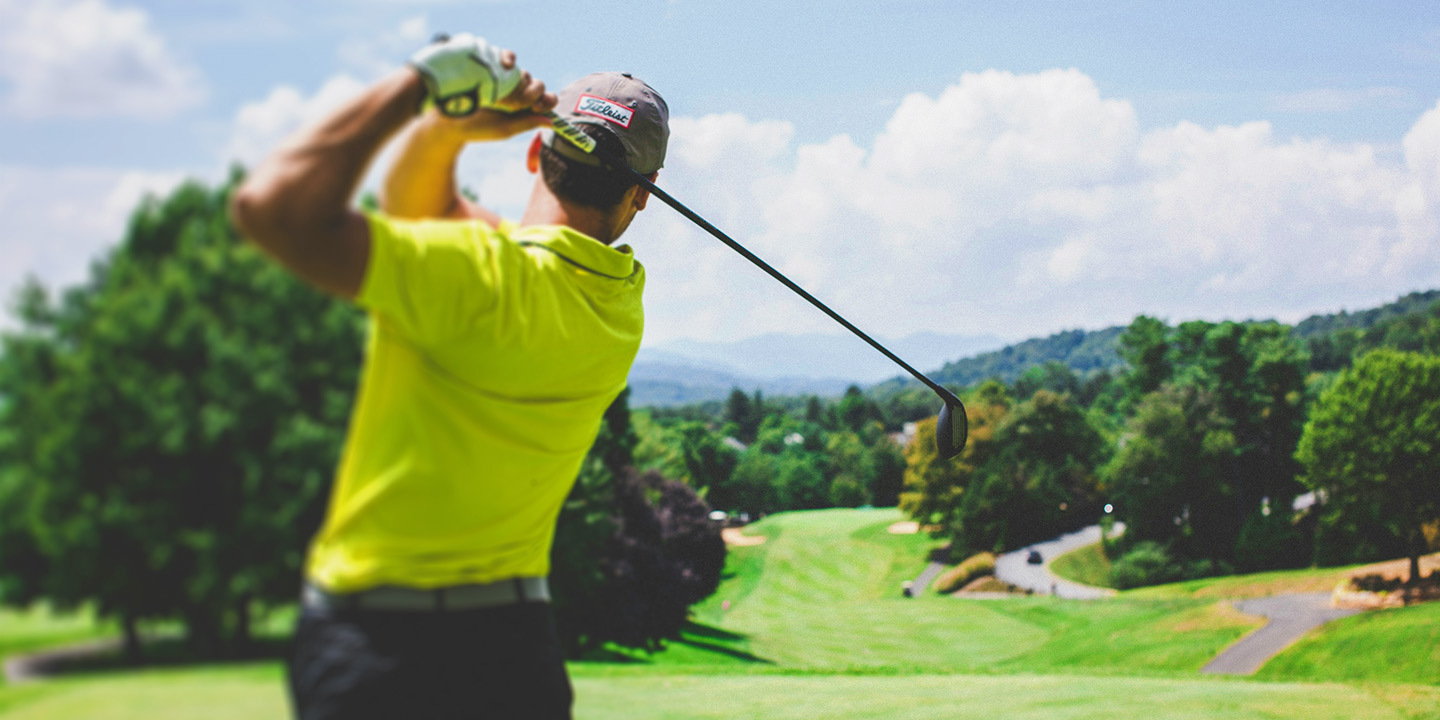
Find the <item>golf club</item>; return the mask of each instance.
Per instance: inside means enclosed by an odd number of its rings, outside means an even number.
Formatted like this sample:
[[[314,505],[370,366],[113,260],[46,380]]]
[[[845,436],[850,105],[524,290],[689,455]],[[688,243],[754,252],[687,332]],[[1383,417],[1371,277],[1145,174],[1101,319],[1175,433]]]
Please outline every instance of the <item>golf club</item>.
[[[784,275],[654,184],[647,178],[632,169],[623,161],[609,156],[598,148],[595,140],[568,121],[552,112],[547,114],[552,121],[555,132],[585,152],[595,155],[608,166],[628,173],[641,186],[819,309],[893,361],[937,394],[943,403],[937,423],[936,438],[938,454],[943,459],[950,459],[964,450],[968,433],[968,422],[963,404],[953,393],[914,368]]]

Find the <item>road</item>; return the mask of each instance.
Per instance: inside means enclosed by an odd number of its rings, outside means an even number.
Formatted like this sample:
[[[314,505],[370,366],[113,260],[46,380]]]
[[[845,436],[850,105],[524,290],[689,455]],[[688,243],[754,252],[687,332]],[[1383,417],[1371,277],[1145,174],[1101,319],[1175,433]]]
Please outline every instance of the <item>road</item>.
[[[1270,659],[1313,629],[1332,620],[1356,614],[1359,610],[1330,607],[1331,593],[1311,593],[1283,595],[1234,602],[1235,607],[1242,612],[1267,618],[1266,624],[1233,644],[1200,670],[1204,674],[1251,675]]]
[[[995,576],[1001,581],[1042,594],[1053,594],[1058,597],[1073,599],[1098,599],[1114,596],[1115,590],[1079,584],[1059,577],[1050,572],[1049,566],[1053,559],[1069,552],[1100,541],[1100,529],[1097,524],[1046,542],[1038,543],[997,557]],[[1030,549],[1040,552],[1043,558],[1043,564],[1032,565],[1027,562]],[[1124,531],[1124,523],[1116,523],[1112,537]]]

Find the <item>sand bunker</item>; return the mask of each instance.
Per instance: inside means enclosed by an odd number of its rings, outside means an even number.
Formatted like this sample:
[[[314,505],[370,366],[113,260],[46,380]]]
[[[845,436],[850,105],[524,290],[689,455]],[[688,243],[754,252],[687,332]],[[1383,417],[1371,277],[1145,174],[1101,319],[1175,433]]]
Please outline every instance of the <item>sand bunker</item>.
[[[738,546],[750,546],[762,544],[767,540],[764,536],[752,536],[744,535],[741,528],[724,528],[722,531],[722,538],[727,545]]]
[[[919,530],[919,524],[915,521],[899,521],[892,524],[888,527],[889,534],[916,534]]]

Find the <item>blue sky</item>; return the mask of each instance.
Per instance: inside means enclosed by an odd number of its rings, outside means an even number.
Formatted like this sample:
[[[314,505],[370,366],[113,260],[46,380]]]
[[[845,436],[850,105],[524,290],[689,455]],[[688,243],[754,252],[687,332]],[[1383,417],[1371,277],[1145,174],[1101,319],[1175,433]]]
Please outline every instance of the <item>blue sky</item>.
[[[1440,284],[1440,12],[1415,3],[725,2],[529,3],[398,0],[267,2],[80,0],[0,0],[0,212],[11,224],[0,244],[0,293],[8,295],[27,272],[55,285],[77,281],[93,256],[117,240],[128,208],[147,190],[164,190],[184,176],[215,180],[231,159],[253,162],[287,132],[395,65],[435,30],[470,30],[517,50],[525,67],[556,86],[596,69],[633,70],[665,94],[675,117],[672,155],[660,183],[864,326],[891,337],[920,331],[991,333],[1010,338],[1123,322],[1141,312],[1172,318],[1280,317],[1365,306]],[[832,331],[825,319],[656,204],[627,236],[649,269],[647,344],[682,338],[733,339],[772,331]],[[461,179],[504,212],[518,213],[531,182],[518,163],[523,140],[467,152]]]

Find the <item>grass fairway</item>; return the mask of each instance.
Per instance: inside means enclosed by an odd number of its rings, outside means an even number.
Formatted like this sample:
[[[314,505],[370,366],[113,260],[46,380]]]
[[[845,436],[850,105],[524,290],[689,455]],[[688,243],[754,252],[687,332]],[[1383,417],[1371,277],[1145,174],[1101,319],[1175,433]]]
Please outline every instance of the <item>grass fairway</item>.
[[[26,611],[0,610],[0,660],[7,656],[40,648],[98,638],[115,634],[116,629],[108,624],[97,624],[90,613],[55,614],[43,607],[36,607]]]
[[[1111,561],[1103,552],[1100,544],[1096,543],[1075,550],[1060,556],[1051,562],[1050,568],[1053,573],[1061,577],[1084,584],[1099,587],[1112,587],[1110,580]]]
[[[623,669],[591,673],[582,668],[575,673],[576,715],[580,720],[690,718],[769,720],[851,719],[928,720],[938,717],[1031,720],[1131,717],[1173,719],[1254,720],[1280,718],[1311,720],[1392,720],[1439,717],[1440,689],[1409,686],[1353,686],[1333,684],[1261,683],[1207,679],[1094,678],[1079,676],[892,675],[674,674]],[[272,664],[212,670],[159,671],[60,681],[37,687],[12,688],[0,694],[0,716],[8,720],[232,720],[287,717],[279,667]]]
[[[577,717],[586,720],[654,719],[775,720],[847,719],[924,720],[959,718],[1023,720],[1054,720],[1116,718],[1238,720],[1288,718],[1311,720],[1368,720],[1440,717],[1440,689],[1423,687],[1364,688],[1341,685],[1272,684],[1218,680],[1178,680],[1021,675],[791,676],[782,675],[650,676],[602,678],[576,677]]]
[[[731,549],[731,573],[715,595],[697,608],[698,633],[648,661],[653,665],[760,664],[813,671],[959,672],[1050,671],[1187,676],[1259,623],[1214,600],[1176,596],[1085,603],[1037,597],[997,601],[976,601],[926,593],[912,600],[901,597],[899,583],[918,574],[925,565],[925,552],[934,542],[922,535],[892,535],[885,528],[902,517],[897,510],[831,510],[775,515],[746,529],[749,534],[769,537],[765,544]]]
[[[765,538],[764,544],[733,548],[720,591],[696,608],[696,622],[665,652],[621,662],[572,663],[578,719],[751,718],[1036,718],[1294,718],[1308,720],[1351,718],[1440,718],[1440,604],[1360,616],[1328,626],[1268,664],[1259,680],[1200,677],[1198,668],[1260,622],[1233,610],[1225,596],[1271,594],[1328,581],[1343,570],[1305,571],[1205,580],[1123,593],[1113,599],[1085,602],[1032,597],[987,601],[926,594],[909,600],[901,597],[898,583],[919,573],[934,542],[923,535],[891,535],[885,529],[901,516],[895,510],[833,510],[775,515],[746,529]],[[286,717],[282,672],[276,663],[83,675],[39,685],[0,687],[0,720],[170,720]],[[36,642],[30,622],[0,623],[0,648],[7,632]],[[39,623],[58,638],[85,628]]]

